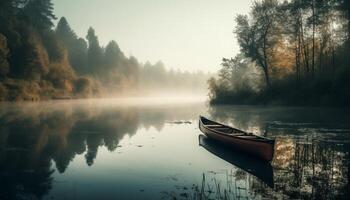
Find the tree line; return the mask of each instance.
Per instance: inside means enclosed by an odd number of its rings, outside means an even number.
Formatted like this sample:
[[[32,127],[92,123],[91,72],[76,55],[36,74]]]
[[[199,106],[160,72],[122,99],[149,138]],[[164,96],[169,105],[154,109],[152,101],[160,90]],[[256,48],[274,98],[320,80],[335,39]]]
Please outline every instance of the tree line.
[[[119,94],[131,90],[138,90],[144,83],[140,82],[146,73],[149,63],[142,64],[133,56],[126,56],[122,51],[116,41],[110,41],[105,47],[101,45],[95,30],[91,26],[88,30],[85,38],[79,37],[70,26],[66,18],[61,17],[55,27],[54,23],[57,18],[54,13],[54,6],[51,0],[1,0],[0,5],[0,100],[29,100],[94,97],[110,94]],[[172,73],[155,64],[154,73],[164,72],[165,74]],[[162,85],[161,77],[157,77],[155,87]],[[174,79],[184,73],[180,72]]]
[[[348,55],[350,51],[350,2],[345,0],[288,0],[284,1],[272,0],[259,0],[254,2],[249,15],[238,15],[235,20],[236,26],[234,31],[240,48],[240,54],[233,58],[224,58],[218,78],[209,80],[211,101],[213,103],[282,104],[305,105],[348,105],[350,101],[350,83],[348,79],[350,72]]]

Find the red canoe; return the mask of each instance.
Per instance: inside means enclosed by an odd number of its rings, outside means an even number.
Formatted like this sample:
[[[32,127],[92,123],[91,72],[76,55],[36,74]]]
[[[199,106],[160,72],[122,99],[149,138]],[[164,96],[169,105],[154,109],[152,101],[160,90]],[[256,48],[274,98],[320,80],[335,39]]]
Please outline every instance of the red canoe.
[[[226,144],[236,149],[256,156],[266,161],[270,161],[273,159],[274,149],[275,140],[245,132],[246,131],[239,130],[226,125],[224,125],[214,121],[212,121],[204,117],[200,116],[199,123],[199,129],[208,137],[212,139]]]

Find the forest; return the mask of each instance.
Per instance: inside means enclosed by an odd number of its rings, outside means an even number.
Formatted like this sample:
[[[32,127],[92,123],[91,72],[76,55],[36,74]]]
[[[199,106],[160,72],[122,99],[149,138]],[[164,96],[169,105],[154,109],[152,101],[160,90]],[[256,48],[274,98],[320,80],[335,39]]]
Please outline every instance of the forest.
[[[350,102],[350,60],[349,56],[350,50],[350,1],[344,0],[288,0],[284,1],[274,0],[258,0],[253,3],[249,15],[236,15],[234,32],[241,51],[234,58],[223,58],[218,77],[209,79],[210,98],[211,104],[249,104],[327,106],[348,106]]]
[[[0,5],[0,101],[21,101],[26,100],[33,101],[55,99],[64,99],[98,97],[127,94],[136,94],[141,89],[158,87],[161,91],[174,87],[180,90],[187,90],[190,85],[194,91],[205,91],[199,87],[206,88],[206,80],[211,75],[200,72],[190,72],[176,71],[167,69],[161,61],[153,64],[149,62],[141,63],[133,56],[126,56],[115,41],[110,41],[105,47],[100,44],[96,31],[90,26],[84,39],[78,36],[70,26],[66,18],[62,17],[58,20],[54,13],[54,6],[51,0],[1,0]]]

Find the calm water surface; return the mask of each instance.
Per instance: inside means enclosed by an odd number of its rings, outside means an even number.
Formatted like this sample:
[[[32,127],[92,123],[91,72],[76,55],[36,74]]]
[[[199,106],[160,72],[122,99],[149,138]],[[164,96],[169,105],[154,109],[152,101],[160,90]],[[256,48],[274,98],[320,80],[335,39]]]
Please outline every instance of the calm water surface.
[[[0,106],[0,199],[192,199],[345,199],[349,198],[350,122],[350,111],[345,109],[295,108],[239,106],[226,106],[210,107],[204,102],[191,99],[181,102],[168,99],[135,99],[67,101],[15,104],[5,103]],[[238,152],[231,152],[202,136],[198,128],[198,115],[203,115],[248,131],[276,138],[275,156],[271,165],[250,159]]]

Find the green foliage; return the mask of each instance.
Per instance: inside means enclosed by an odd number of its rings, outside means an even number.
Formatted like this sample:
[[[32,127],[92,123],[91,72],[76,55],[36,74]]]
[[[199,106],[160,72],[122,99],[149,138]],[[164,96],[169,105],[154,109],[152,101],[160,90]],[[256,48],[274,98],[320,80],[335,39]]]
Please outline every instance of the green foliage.
[[[8,97],[8,92],[6,87],[1,83],[0,84],[0,101],[4,101],[8,99],[8,98],[7,95]]]
[[[101,87],[97,81],[90,77],[79,77],[75,82],[74,92],[78,98],[84,98],[95,97],[99,95],[101,91],[100,90]]]
[[[51,31],[49,32],[47,32],[42,36],[43,44],[44,45],[49,57],[50,62],[58,62],[64,59],[65,54],[66,50],[56,37],[55,33]]]
[[[350,60],[348,56],[350,51],[350,41],[349,37],[350,21],[349,2],[340,0],[331,1],[315,0],[308,0],[304,1],[296,0],[280,2],[272,0],[255,1],[249,16],[239,15],[236,19],[236,27],[235,31],[241,50],[241,62],[237,57],[233,59],[224,59],[218,79],[210,79],[209,84],[211,103],[256,104],[314,105],[325,105],[350,106],[350,82],[348,78],[350,74]],[[246,66],[253,65],[258,66],[261,73],[257,73],[254,67],[243,71],[242,62]],[[263,83],[251,81],[261,79],[262,72],[268,87],[262,87]]]
[[[186,87],[186,84],[206,85],[202,80],[207,77],[200,73],[194,74],[183,72],[167,71],[163,63],[159,62],[154,65],[141,65],[134,56],[127,57],[119,47],[116,41],[111,41],[104,49],[100,44],[94,29],[90,27],[85,38],[79,38],[69,24],[66,18],[62,17],[58,22],[57,27],[53,30],[54,21],[56,18],[53,12],[53,5],[51,0],[1,0],[0,6],[0,100],[8,100],[12,101],[29,100],[33,101],[51,99],[82,98],[98,96],[108,93],[113,95],[141,88],[148,88],[173,85],[180,82],[181,87]]]
[[[28,21],[30,23],[35,27],[38,29],[36,30],[45,31],[49,30],[54,26],[53,22],[56,18],[53,12],[53,3],[49,0],[27,0],[27,2],[24,7],[22,12],[25,17]]]
[[[62,17],[59,21],[56,28],[56,33],[59,39],[68,47],[73,45],[75,40],[79,39],[78,38],[75,32],[72,30],[65,17]]]
[[[7,46],[7,41],[5,36],[1,34],[0,35],[0,79],[6,77],[9,72],[9,65],[8,60],[9,54],[9,50]]]
[[[106,69],[104,70],[110,71],[108,70],[113,70],[113,68],[118,68],[118,69],[122,68],[124,63],[123,63],[126,59],[126,58],[123,53],[120,49],[118,45],[115,41],[110,41],[112,42],[109,42],[105,49],[104,57],[103,61],[104,59]]]
[[[252,8],[251,15],[251,19],[248,18],[248,16],[240,15],[237,16],[236,21],[237,25],[235,30],[242,53],[248,58],[255,62],[259,66],[261,67],[264,74],[267,86],[270,86],[270,78],[269,74],[270,68],[270,63],[269,61],[274,47],[277,42],[278,33],[277,29],[278,19],[278,12],[277,8],[278,2],[275,0],[265,0],[261,1],[256,1]]]
[[[86,38],[88,42],[88,49],[87,53],[88,59],[88,72],[91,73],[99,73],[101,69],[100,70],[100,66],[102,65],[103,54],[103,51],[99,43],[98,37],[96,36],[95,31],[92,27],[90,27],[87,34]]]
[[[86,41],[82,38],[78,38],[76,34],[71,28],[69,24],[66,19],[67,18],[62,17],[58,23],[56,29],[56,35],[61,44],[67,49],[69,61],[74,69],[79,73],[77,74],[83,74],[87,72],[87,45]]]

